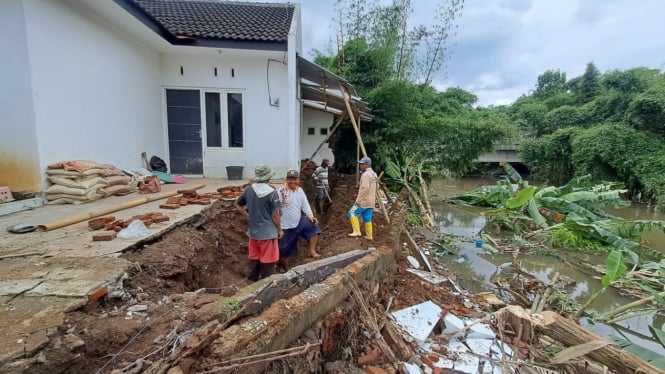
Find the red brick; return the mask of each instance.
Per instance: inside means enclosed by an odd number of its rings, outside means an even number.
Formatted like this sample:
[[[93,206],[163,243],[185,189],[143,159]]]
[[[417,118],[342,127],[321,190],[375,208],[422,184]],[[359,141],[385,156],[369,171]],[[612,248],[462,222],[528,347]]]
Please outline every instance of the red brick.
[[[211,204],[211,203],[210,199],[198,199],[193,201],[194,204],[203,205],[207,205]]]
[[[387,370],[386,372],[384,369],[374,366],[369,366],[365,368],[365,373],[370,374],[387,374]]]
[[[178,196],[171,196],[173,197],[169,197],[166,201],[166,204],[179,204],[180,197]]]
[[[93,241],[110,241],[116,238],[117,234],[113,232],[106,231],[104,232],[97,233],[93,235]]]
[[[431,368],[433,368],[434,367],[432,361],[428,358],[430,357],[425,356],[421,356],[421,362]]]
[[[108,288],[105,286],[92,293],[89,295],[88,296],[89,301],[93,302],[107,295],[108,293]]]
[[[181,206],[178,204],[161,204],[159,207],[163,209],[177,209]]]
[[[167,216],[153,216],[153,219],[152,219],[154,223],[157,223],[169,221],[171,219]]]
[[[94,230],[97,230],[105,227],[105,225],[115,220],[115,217],[111,216],[108,216],[104,217],[100,217],[89,220],[88,223],[89,227]]]
[[[188,205],[190,203],[190,199],[186,198],[180,198],[179,201],[179,205]]]
[[[177,193],[182,194],[196,194],[196,189],[184,189],[182,190],[178,190]]]
[[[368,354],[358,357],[358,366],[362,366],[367,365],[380,363],[384,362],[384,358],[381,356],[381,352],[377,349],[375,349],[368,353]]]
[[[149,226],[153,224],[153,219],[143,219],[142,221],[145,226]]]

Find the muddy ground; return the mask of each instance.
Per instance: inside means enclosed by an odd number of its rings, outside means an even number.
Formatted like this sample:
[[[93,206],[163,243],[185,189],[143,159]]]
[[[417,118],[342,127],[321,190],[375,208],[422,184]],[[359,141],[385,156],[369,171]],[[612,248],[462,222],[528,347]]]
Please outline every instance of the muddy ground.
[[[123,256],[136,265],[113,287],[109,287],[109,294],[67,315],[64,326],[50,333],[48,346],[39,354],[14,365],[11,371],[34,373],[74,373],[141,372],[142,368],[135,362],[145,356],[147,362],[168,354],[205,320],[212,319],[210,305],[221,296],[230,296],[247,285],[247,222],[234,209],[232,201],[219,200],[189,222],[174,229],[158,240]],[[436,292],[414,276],[405,274],[407,250],[401,251],[397,226],[389,225],[380,212],[375,212],[375,241],[348,237],[350,230],[346,212],[356,195],[355,177],[331,172],[330,177],[332,203],[326,204],[324,214],[317,214],[323,231],[319,243],[319,252],[324,258],[356,249],[384,246],[397,249],[398,268],[393,278],[382,280],[387,286],[372,302],[383,309],[390,301],[392,309],[398,309],[431,299],[447,310],[465,308],[450,294]],[[338,310],[345,322],[339,324],[343,330],[333,349],[329,347],[323,355],[319,354],[316,363],[309,362],[310,370],[321,372],[325,362],[357,357],[374,348],[353,334],[353,303]],[[303,362],[290,360],[273,364],[268,370],[283,372],[289,366],[294,373]],[[310,170],[303,173],[302,184],[309,197],[316,193]],[[310,262],[306,242],[301,241],[299,253],[292,266]],[[190,369],[196,371],[196,363]]]

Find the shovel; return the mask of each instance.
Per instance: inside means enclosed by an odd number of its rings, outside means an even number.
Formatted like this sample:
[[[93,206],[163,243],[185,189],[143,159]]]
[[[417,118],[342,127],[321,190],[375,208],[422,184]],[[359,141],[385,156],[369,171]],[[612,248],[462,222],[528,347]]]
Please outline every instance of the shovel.
[[[330,204],[331,203],[333,202],[329,194],[329,191],[327,186],[324,186],[324,190],[327,198]]]
[[[145,164],[147,170],[152,172],[152,168],[151,167],[148,159],[147,156],[146,152],[142,152],[141,155],[142,158]]]

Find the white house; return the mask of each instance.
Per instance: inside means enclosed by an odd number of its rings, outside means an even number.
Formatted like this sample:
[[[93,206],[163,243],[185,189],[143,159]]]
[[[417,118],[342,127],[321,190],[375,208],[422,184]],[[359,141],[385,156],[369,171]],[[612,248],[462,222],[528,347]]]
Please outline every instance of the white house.
[[[290,168],[297,168],[301,159],[310,156],[331,129],[334,114],[345,114],[348,102],[340,98],[341,86],[349,93],[353,116],[366,116],[366,108],[353,93],[348,83],[301,57],[300,4],[279,4],[176,0],[1,0],[0,5],[0,117],[0,186],[8,186],[14,191],[42,191],[45,186],[44,172],[48,164],[60,161],[82,159],[112,164],[125,170],[142,166],[140,154],[157,155],[166,161],[172,174],[226,177],[226,166],[244,166],[244,178],[252,177],[253,166],[263,163],[271,165],[280,177]],[[301,93],[302,81],[307,83],[307,93]],[[301,70],[308,74],[308,79],[301,78]]]

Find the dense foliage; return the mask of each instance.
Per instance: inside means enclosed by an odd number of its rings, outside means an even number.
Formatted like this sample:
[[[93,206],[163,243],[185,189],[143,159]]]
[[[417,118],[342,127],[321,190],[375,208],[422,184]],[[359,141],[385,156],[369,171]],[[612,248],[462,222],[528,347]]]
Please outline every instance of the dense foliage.
[[[583,75],[567,81],[565,74],[558,71],[548,71],[538,77],[536,88],[531,95],[521,97],[508,109],[511,121],[519,126],[527,135],[522,144],[522,159],[532,172],[535,179],[554,184],[563,184],[575,177],[588,174],[598,181],[605,180],[619,181],[625,184],[634,198],[665,207],[665,150],[665,75],[658,70],[645,68],[636,68],[624,71],[611,71],[601,75],[593,63],[589,63]]]

